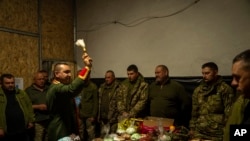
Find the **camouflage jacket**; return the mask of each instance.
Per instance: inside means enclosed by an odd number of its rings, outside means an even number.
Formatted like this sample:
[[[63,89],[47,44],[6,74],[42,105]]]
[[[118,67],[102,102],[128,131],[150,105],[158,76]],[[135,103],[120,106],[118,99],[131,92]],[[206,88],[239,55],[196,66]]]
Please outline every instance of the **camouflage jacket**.
[[[233,101],[235,96],[232,88],[227,84],[223,81],[222,77],[219,77],[217,81],[211,85],[207,85],[205,82],[201,82],[201,83],[194,91],[192,98],[192,116],[190,122],[190,128],[195,131],[205,135],[217,137],[221,137],[223,134],[223,129],[228,118]]]
[[[129,83],[130,83],[128,79],[126,79],[122,82],[121,87],[119,90],[118,95],[119,100],[118,101],[118,109],[121,116],[123,112],[125,112],[129,113],[129,117],[139,117],[142,113],[146,105],[148,98],[148,85],[144,80],[143,76],[140,74],[134,85],[132,90],[129,92],[128,87],[129,89]]]
[[[120,82],[116,81],[115,81],[110,88],[111,89],[112,89],[110,93],[109,94],[109,108],[108,117],[109,123],[117,123],[118,121],[117,122],[118,117],[117,102],[117,94],[120,84]],[[104,82],[100,87],[98,91],[99,95],[99,99],[98,114],[98,120],[100,120],[101,110],[102,98],[104,90],[108,87],[107,86]]]
[[[229,118],[228,119],[227,123],[225,127],[223,138],[223,141],[229,141],[230,139],[230,125],[237,125],[244,124],[243,122],[242,124],[244,117],[245,111],[247,106],[250,102],[250,99],[244,98],[243,94],[242,96],[241,94],[234,103],[232,107],[231,112],[232,113],[234,114],[230,114]]]

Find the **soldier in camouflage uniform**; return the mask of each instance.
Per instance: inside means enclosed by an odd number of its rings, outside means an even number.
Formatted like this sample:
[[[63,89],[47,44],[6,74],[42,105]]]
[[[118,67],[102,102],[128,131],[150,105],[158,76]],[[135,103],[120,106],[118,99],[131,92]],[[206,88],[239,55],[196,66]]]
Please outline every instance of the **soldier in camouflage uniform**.
[[[218,75],[218,68],[216,64],[212,62],[209,62],[202,65],[203,80],[199,86],[195,89],[192,98],[192,117],[190,123],[190,132],[191,138],[207,139],[215,141],[222,141],[223,135],[223,129],[228,118],[230,109],[235,97],[233,90],[230,86],[223,81],[222,77]]]
[[[223,138],[223,141],[229,141],[230,139],[230,125],[249,125],[250,123],[250,96],[250,69],[250,49],[248,49],[236,55],[232,62],[232,77],[233,77],[231,85],[236,88],[237,92],[241,94],[237,100],[233,105],[232,109],[232,113],[229,118],[226,125]],[[245,139],[244,136],[243,139]]]
[[[115,133],[117,129],[117,125],[118,119],[117,121],[118,116],[117,103],[117,94],[120,83],[116,80],[114,72],[112,70],[108,70],[105,74],[105,83],[101,84],[101,85],[98,91],[99,93],[99,97],[98,116],[98,120],[101,125],[101,129],[104,129],[103,126],[109,124],[110,128],[110,133]],[[101,135],[103,136],[104,133],[102,131]]]
[[[118,101],[118,108],[120,116],[125,117],[135,117],[135,118],[139,117],[143,117],[145,113],[144,112],[147,100],[148,100],[148,85],[144,80],[143,76],[138,72],[138,69],[136,65],[131,65],[127,68],[127,72],[128,78],[123,81],[119,90],[118,95],[119,100]]]

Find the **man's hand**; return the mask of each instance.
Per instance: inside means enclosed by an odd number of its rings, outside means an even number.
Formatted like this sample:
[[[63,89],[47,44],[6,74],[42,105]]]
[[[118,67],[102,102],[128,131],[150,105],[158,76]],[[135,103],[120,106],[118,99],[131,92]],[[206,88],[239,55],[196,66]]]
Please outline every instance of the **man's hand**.
[[[36,105],[32,105],[33,109],[41,110],[42,111],[47,110],[47,105],[45,104],[40,104]]]
[[[40,108],[39,109],[43,111],[46,110],[47,110],[47,105],[45,104],[40,104],[39,106]]]
[[[125,112],[123,112],[122,115],[124,118],[128,118],[129,117],[129,113]]]
[[[189,134],[190,138],[193,138],[194,132],[193,130],[190,130],[188,134]]]
[[[87,66],[91,68],[92,66],[92,60],[86,52],[85,52],[82,57],[84,63],[86,67]]]
[[[29,129],[35,126],[34,125],[34,124],[30,122],[29,121],[27,128]]]
[[[91,122],[94,122],[95,120],[95,118],[91,117],[87,119]]]
[[[0,129],[0,138],[3,138],[4,136],[4,131],[1,127]]]

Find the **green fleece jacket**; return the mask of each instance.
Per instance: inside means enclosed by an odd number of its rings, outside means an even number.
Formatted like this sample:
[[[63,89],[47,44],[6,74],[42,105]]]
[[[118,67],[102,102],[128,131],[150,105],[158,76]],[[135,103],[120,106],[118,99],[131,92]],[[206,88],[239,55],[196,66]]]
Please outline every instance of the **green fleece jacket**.
[[[51,120],[48,127],[48,141],[56,141],[61,138],[71,135],[73,133],[77,133],[77,128],[76,119],[75,115],[76,115],[74,99],[73,99],[79,92],[85,81],[80,78],[76,78],[73,82],[67,85],[65,85],[57,81],[58,82],[53,82],[50,86],[46,96],[47,106],[49,111],[50,119]]]
[[[84,85],[82,90],[80,94],[81,98],[80,108],[80,117],[83,118],[91,118],[91,117],[95,118],[97,117],[98,107],[98,90],[96,84],[95,84],[91,81],[88,82],[88,83]]]
[[[20,106],[20,107],[24,114],[25,124],[28,125],[28,123],[34,122],[35,118],[32,107],[32,105],[31,101],[28,96],[25,92],[25,91],[18,89],[16,89],[16,98]],[[4,129],[5,133],[7,130],[6,120],[5,111],[7,103],[7,100],[3,90],[0,87],[0,128]]]
[[[176,119],[175,120],[175,124],[180,125],[188,126],[189,114],[190,116],[191,108],[191,98],[186,92],[183,86],[178,82],[174,80],[168,79],[163,85],[159,84],[156,82],[152,82],[150,86],[149,87],[149,94],[150,110],[150,114],[151,116]]]

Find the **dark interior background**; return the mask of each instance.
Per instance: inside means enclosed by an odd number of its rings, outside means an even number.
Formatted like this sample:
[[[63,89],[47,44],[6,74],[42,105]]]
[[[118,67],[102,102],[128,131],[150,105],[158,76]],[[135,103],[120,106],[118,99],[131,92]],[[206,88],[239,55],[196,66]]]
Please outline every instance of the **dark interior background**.
[[[176,81],[181,83],[185,88],[187,92],[190,96],[192,95],[193,91],[200,83],[202,79],[202,77],[169,77],[172,79],[176,80]],[[104,78],[93,78],[91,79],[98,87],[105,81]],[[230,76],[223,76],[223,80],[228,84],[231,85],[232,77]],[[153,77],[144,77],[145,81],[149,84],[151,84],[154,80],[155,82],[155,78]],[[117,80],[122,81],[127,78],[123,78],[119,77],[118,79],[117,77]]]

